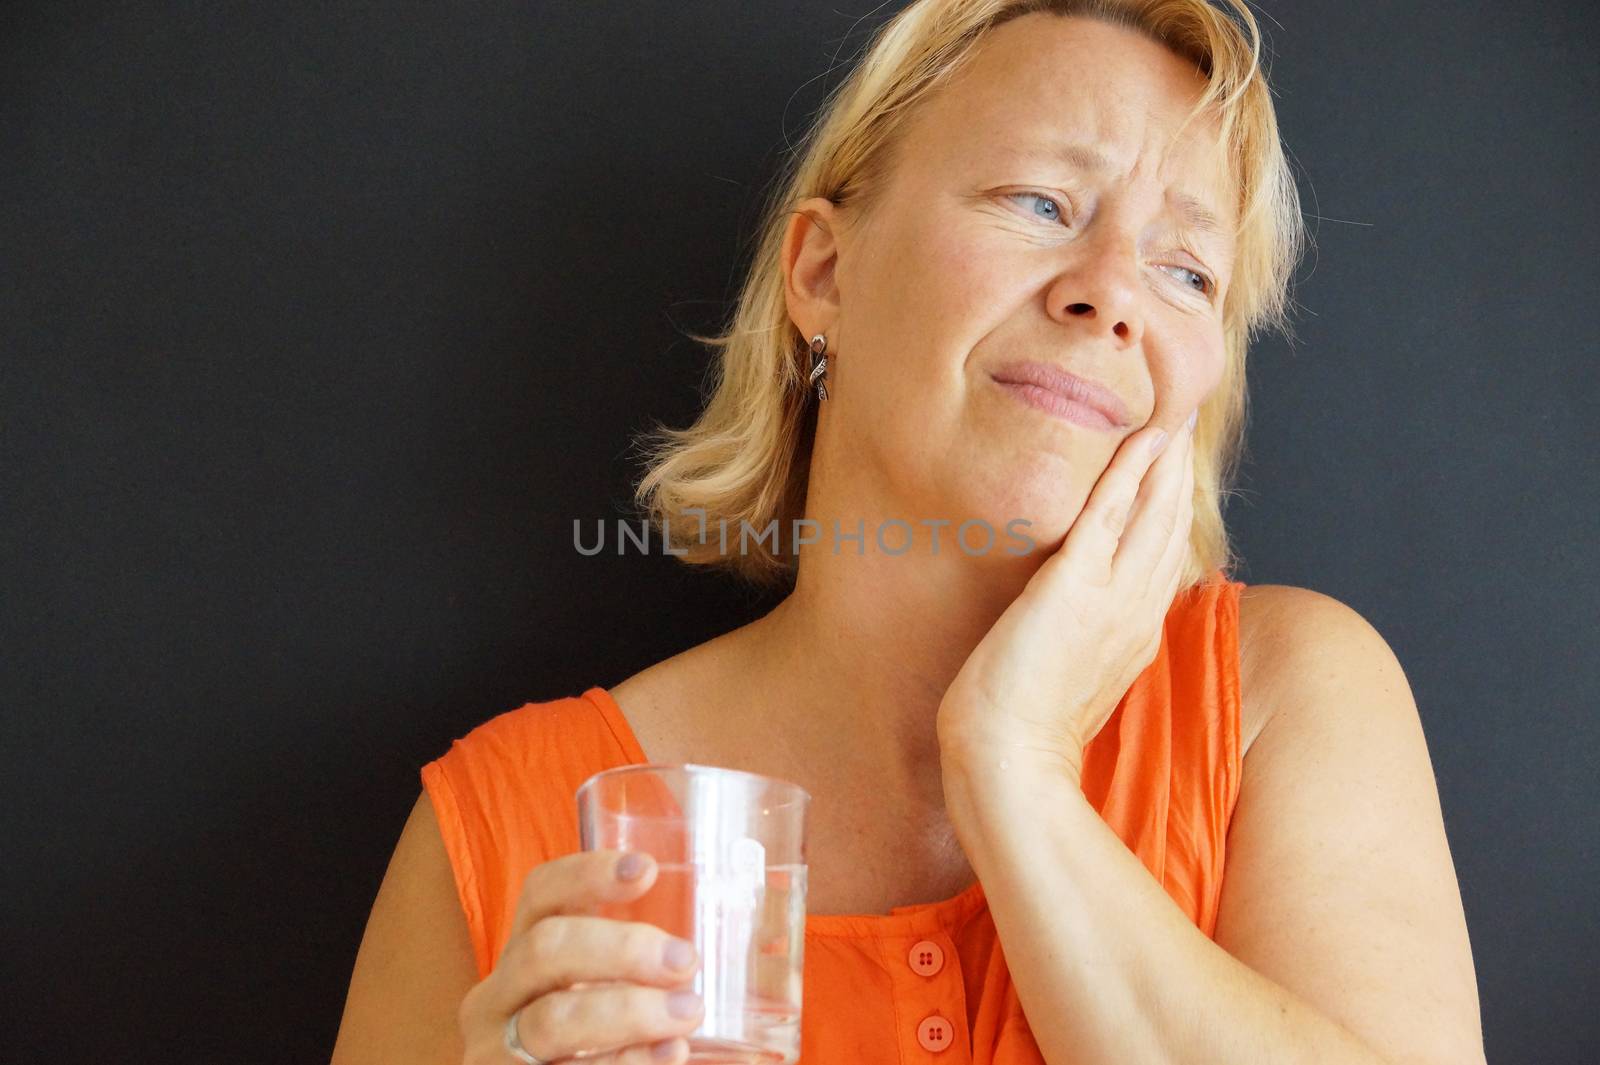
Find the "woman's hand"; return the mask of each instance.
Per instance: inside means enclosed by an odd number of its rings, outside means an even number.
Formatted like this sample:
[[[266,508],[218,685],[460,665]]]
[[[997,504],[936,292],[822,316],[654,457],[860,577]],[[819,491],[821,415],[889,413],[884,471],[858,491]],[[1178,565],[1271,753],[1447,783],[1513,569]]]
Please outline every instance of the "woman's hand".
[[[943,756],[977,754],[1056,761],[1081,779],[1083,749],[1104,725],[1125,693],[1158,653],[1164,621],[1183,571],[1193,514],[1192,417],[1154,457],[1150,447],[1160,430],[1150,426],[1124,440],[1058,550],[1048,558],[967,659],[943,697],[936,721]]]
[[[687,1036],[703,1019],[704,1005],[686,988],[699,964],[692,945],[651,924],[594,916],[601,904],[637,900],[653,885],[658,867],[649,854],[599,850],[575,852],[535,866],[524,881],[511,933],[492,973],[467,992],[457,1014],[465,1046],[464,1065],[512,1065],[504,1037],[508,1020],[515,1015],[519,1040],[530,1054],[548,1061],[565,1060],[581,1052],[595,1052],[594,1065],[661,1065],[687,1059]]]

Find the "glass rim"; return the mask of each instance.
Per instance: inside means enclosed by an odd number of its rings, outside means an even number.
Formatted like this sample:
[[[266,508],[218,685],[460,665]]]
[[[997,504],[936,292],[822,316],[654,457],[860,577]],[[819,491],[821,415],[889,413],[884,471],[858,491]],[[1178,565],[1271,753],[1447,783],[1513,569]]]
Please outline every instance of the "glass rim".
[[[774,803],[765,804],[764,811],[788,809],[793,806],[810,804],[812,797],[804,787],[786,779],[734,768],[696,763],[669,763],[647,762],[616,766],[594,773],[579,786],[574,797],[580,800],[584,792],[603,778],[610,779],[632,774],[655,774],[671,773],[683,776],[735,776],[777,788],[790,794]]]

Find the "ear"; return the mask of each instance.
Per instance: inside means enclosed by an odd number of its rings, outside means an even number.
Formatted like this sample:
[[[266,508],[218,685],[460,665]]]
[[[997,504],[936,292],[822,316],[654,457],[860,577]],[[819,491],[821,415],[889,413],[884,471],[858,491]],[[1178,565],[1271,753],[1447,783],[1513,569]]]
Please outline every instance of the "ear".
[[[781,263],[785,278],[785,298],[789,317],[806,341],[816,333],[830,330],[838,319],[840,302],[836,279],[839,246],[836,239],[842,220],[836,205],[826,198],[812,197],[801,202],[791,211],[782,244]]]

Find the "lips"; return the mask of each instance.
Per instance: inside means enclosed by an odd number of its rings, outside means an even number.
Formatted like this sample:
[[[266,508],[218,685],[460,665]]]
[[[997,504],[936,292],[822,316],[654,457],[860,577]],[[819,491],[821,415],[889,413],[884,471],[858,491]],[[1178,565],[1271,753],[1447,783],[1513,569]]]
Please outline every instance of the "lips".
[[[1123,428],[1129,422],[1126,408],[1116,394],[1106,387],[1078,376],[1053,365],[1036,361],[1017,361],[1000,366],[991,372],[991,378],[1001,383],[1036,386],[1096,410],[1114,426]]]

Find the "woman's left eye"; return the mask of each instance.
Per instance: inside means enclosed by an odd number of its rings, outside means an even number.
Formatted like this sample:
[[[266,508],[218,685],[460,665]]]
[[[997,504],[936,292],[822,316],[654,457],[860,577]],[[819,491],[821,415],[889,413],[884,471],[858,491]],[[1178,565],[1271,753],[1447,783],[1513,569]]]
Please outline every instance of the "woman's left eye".
[[[1208,296],[1213,292],[1215,283],[1206,275],[1182,266],[1173,266],[1170,268],[1197,280],[1201,283],[1195,291]]]

